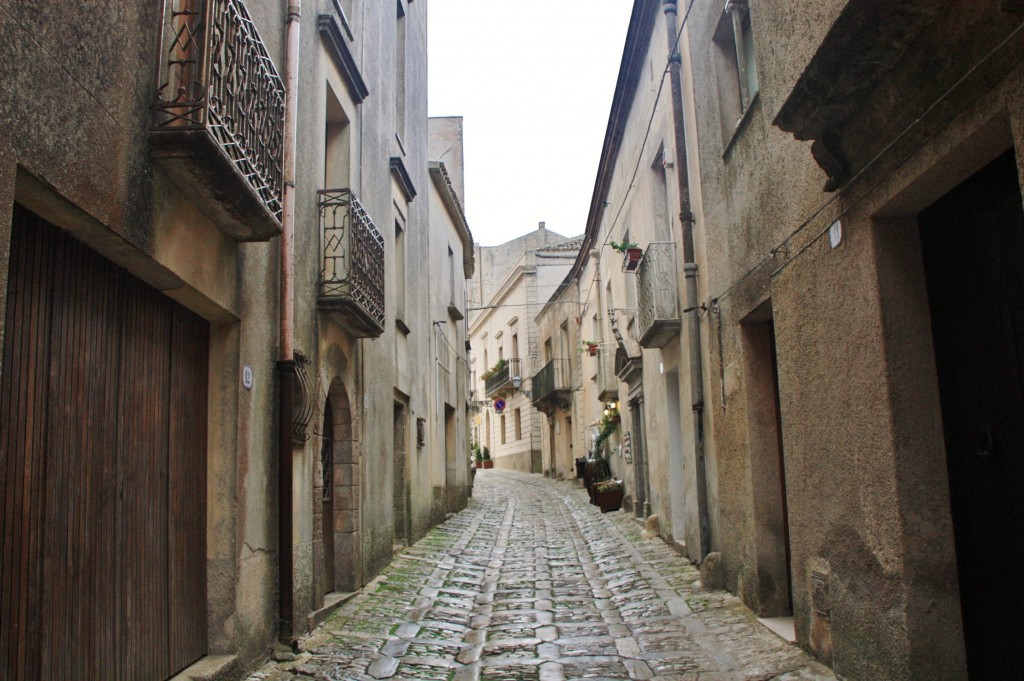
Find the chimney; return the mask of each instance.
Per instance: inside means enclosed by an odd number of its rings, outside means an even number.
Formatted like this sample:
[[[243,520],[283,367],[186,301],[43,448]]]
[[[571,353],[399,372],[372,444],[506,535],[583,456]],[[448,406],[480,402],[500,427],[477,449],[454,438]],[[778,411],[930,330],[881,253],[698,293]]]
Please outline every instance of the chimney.
[[[544,230],[545,228],[545,223],[544,221],[540,221],[538,225],[538,230]]]

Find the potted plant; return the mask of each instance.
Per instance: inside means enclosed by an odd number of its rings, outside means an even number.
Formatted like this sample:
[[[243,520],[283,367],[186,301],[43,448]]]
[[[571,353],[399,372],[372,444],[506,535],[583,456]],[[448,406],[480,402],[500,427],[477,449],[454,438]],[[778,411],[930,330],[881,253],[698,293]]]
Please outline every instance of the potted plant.
[[[643,254],[643,252],[636,243],[630,242],[626,242],[618,243],[610,240],[609,244],[613,249],[623,254],[624,258],[622,267],[622,271],[627,272],[635,271],[638,266]]]
[[[596,449],[593,453],[591,457],[586,459],[583,477],[584,481],[584,485],[587,490],[592,504],[596,504],[594,497],[594,485],[599,482],[610,479],[611,475],[610,465],[600,449]]]
[[[493,462],[488,447],[484,446],[482,449],[482,467],[486,469],[493,468]]]
[[[483,373],[480,378],[485,382],[499,372],[505,367],[507,363],[505,359],[499,359],[497,363],[492,367]]]
[[[603,513],[620,509],[622,505],[623,495],[623,485],[621,480],[613,479],[596,482],[592,485],[593,503],[599,507]]]
[[[587,340],[583,340],[582,344],[586,349],[589,356],[596,356],[598,352],[599,345],[599,341]]]
[[[483,454],[478,444],[473,443],[471,447],[475,468],[482,468],[483,464]]]
[[[599,431],[594,443],[595,451],[602,452],[604,442],[618,429],[621,419],[616,403],[609,403],[606,407],[600,422]]]

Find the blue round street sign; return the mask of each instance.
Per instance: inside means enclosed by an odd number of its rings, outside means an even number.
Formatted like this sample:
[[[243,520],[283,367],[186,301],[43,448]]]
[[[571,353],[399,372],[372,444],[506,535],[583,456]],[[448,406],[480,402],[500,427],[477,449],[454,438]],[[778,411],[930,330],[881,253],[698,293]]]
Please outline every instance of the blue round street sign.
[[[496,412],[502,412],[506,405],[505,399],[499,398],[494,401],[493,405]]]

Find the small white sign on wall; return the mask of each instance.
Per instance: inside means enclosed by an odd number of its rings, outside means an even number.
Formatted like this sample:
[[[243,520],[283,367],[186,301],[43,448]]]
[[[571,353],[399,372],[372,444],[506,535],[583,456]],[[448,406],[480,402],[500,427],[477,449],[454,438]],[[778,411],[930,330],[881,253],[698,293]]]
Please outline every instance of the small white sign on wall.
[[[836,220],[829,228],[829,239],[831,248],[834,249],[838,247],[841,243],[843,234],[841,220]]]
[[[254,383],[254,376],[252,367],[249,365],[244,365],[242,373],[242,385],[247,390],[251,390]]]

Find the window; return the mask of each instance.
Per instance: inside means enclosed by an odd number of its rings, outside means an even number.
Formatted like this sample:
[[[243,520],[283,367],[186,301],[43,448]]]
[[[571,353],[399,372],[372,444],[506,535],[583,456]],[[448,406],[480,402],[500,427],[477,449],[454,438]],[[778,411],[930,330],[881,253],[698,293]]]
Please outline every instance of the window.
[[[350,187],[350,168],[351,146],[349,119],[330,85],[327,85],[327,92],[324,152],[324,189],[337,189]]]
[[[668,204],[669,199],[666,169],[672,166],[670,151],[665,149],[664,142],[659,149],[652,164],[651,205],[653,207],[655,232],[655,240],[663,242],[672,241],[671,220]]]
[[[406,262],[405,231],[400,221],[396,219],[394,226],[395,228],[395,273],[396,295],[395,313],[396,319],[404,322],[406,307]]]
[[[731,142],[759,90],[759,82],[756,64],[756,55],[749,9],[747,0],[728,0],[714,36],[717,55],[715,68],[723,136],[726,146]]]
[[[500,441],[502,445],[506,444],[506,418],[503,413],[500,417]]]
[[[517,408],[514,412],[514,418],[515,438],[517,441],[522,439],[522,432],[521,409]]]
[[[520,358],[519,350],[518,333],[514,333],[512,336],[512,342],[511,346],[512,358]]]

